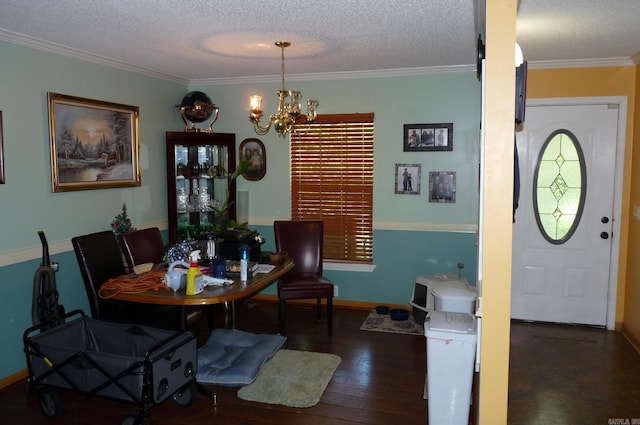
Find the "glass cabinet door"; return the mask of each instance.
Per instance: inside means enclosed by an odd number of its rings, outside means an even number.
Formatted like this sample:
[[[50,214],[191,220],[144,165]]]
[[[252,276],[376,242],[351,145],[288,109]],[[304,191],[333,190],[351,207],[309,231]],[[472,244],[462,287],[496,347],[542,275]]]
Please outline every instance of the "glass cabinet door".
[[[235,181],[229,181],[228,175],[235,170],[235,138],[234,134],[175,132],[168,132],[167,137],[169,238],[171,243],[197,238],[199,235],[216,230],[223,230],[227,221],[235,219]]]

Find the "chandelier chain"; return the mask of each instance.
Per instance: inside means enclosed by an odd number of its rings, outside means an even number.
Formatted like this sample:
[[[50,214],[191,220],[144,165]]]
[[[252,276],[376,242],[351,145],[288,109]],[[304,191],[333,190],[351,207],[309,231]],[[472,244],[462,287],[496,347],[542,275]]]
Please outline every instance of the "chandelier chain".
[[[284,50],[285,52],[285,46],[281,46],[281,79],[282,89],[284,92],[285,88],[285,55]]]

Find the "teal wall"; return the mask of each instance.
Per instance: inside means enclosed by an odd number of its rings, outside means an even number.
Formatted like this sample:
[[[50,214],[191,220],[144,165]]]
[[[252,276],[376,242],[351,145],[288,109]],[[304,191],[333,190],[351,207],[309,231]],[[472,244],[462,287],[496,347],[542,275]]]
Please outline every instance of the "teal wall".
[[[478,159],[480,103],[480,86],[474,72],[414,76],[307,82],[303,81],[287,82],[287,88],[303,91],[304,99],[315,98],[320,100],[319,113],[333,114],[338,113],[373,112],[375,116],[374,220],[378,223],[403,223],[401,227],[412,228],[411,223],[477,224],[478,196]],[[220,108],[219,120],[214,124],[215,131],[236,133],[237,145],[245,138],[257,137],[264,142],[267,153],[267,173],[260,182],[238,180],[238,190],[250,190],[250,217],[259,222],[261,218],[281,217],[290,215],[289,176],[289,142],[271,132],[264,136],[256,136],[248,119],[248,98],[250,94],[262,94],[265,116],[276,111],[278,83],[263,84],[250,83],[227,85],[196,85],[189,88],[207,93]],[[453,152],[403,152],[403,125],[416,123],[453,123]],[[428,171],[456,171],[457,191],[456,204],[428,203]],[[421,196],[394,194],[394,175],[396,163],[421,164]]]
[[[211,82],[191,83],[162,79],[52,54],[0,41],[0,109],[3,115],[6,184],[0,186],[0,290],[0,380],[25,368],[21,334],[31,323],[31,303],[34,275],[41,260],[41,246],[36,231],[43,230],[48,238],[52,260],[61,263],[56,276],[61,302],[69,310],[77,308],[88,309],[82,281],[70,243],[72,236],[109,229],[109,224],[125,202],[134,226],[167,228],[164,132],[183,129],[175,106],[187,91],[197,89],[206,92],[221,109],[215,131],[236,133],[236,144],[249,137],[255,137],[247,117],[247,97],[258,89],[267,113],[272,112],[279,83],[215,84]],[[474,282],[476,274],[476,236],[478,193],[478,125],[480,113],[480,88],[473,71],[415,76],[304,81],[288,81],[287,85],[320,100],[320,113],[375,112],[374,270],[370,272],[339,271],[327,265],[325,274],[340,286],[339,300],[403,304],[410,298],[415,275],[457,271],[456,263],[465,262],[464,275]],[[47,91],[136,106],[140,108],[141,187],[52,193],[50,176]],[[272,220],[290,217],[288,142],[272,134],[260,137],[267,150],[267,175],[256,183],[239,178],[238,189],[250,192],[250,225],[266,236],[265,250],[273,249]],[[403,123],[454,123],[453,152],[402,152]],[[430,204],[427,197],[428,171],[455,171],[457,175],[457,199],[455,204]],[[422,164],[421,192],[419,196],[393,194],[395,163]]]
[[[62,302],[68,310],[79,307],[88,311],[83,285],[70,241],[73,236],[109,229],[110,220],[120,212],[123,203],[127,204],[129,214],[136,225],[166,225],[166,183],[164,136],[165,130],[179,128],[179,118],[174,107],[185,93],[186,84],[157,79],[39,51],[0,41],[0,109],[3,114],[5,184],[0,185],[0,357],[0,379],[24,368],[25,364],[22,348],[22,333],[31,323],[31,301],[34,275],[41,259],[41,245],[36,231],[44,230],[50,245],[52,261],[60,261],[60,271],[56,276]],[[134,188],[108,189],[60,193],[51,193],[47,91],[118,103],[138,106],[140,111],[139,139],[142,186]]]
[[[476,253],[475,234],[465,233],[431,231],[427,232],[406,230],[399,231],[375,230],[374,235],[375,252],[374,257],[376,268],[374,272],[357,272],[330,270],[324,270],[325,276],[339,286],[339,299],[374,302],[380,304],[407,304],[411,296],[416,276],[443,272],[456,273],[460,272],[471,282],[475,282],[476,270]],[[268,241],[273,241],[273,231],[271,226],[251,226],[266,237]],[[264,250],[273,250],[274,246],[272,242],[266,242]],[[267,294],[276,294],[275,288],[269,287],[263,292]],[[460,271],[457,266],[458,262],[463,262],[464,268]]]

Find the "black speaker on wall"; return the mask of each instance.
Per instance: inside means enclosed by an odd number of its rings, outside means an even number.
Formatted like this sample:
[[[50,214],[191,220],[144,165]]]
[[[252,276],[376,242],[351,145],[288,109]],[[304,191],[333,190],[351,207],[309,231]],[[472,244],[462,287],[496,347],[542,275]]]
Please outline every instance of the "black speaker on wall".
[[[524,123],[525,119],[526,93],[527,67],[527,63],[525,60],[520,66],[516,67],[515,94],[515,121],[518,125]]]

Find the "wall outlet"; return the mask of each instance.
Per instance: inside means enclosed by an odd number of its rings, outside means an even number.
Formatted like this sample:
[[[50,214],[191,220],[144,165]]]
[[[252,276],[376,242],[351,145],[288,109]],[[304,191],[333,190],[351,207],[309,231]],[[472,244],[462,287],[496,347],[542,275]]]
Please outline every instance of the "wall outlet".
[[[338,285],[335,285],[334,283],[334,291],[333,296],[336,297],[338,296],[339,292]]]

